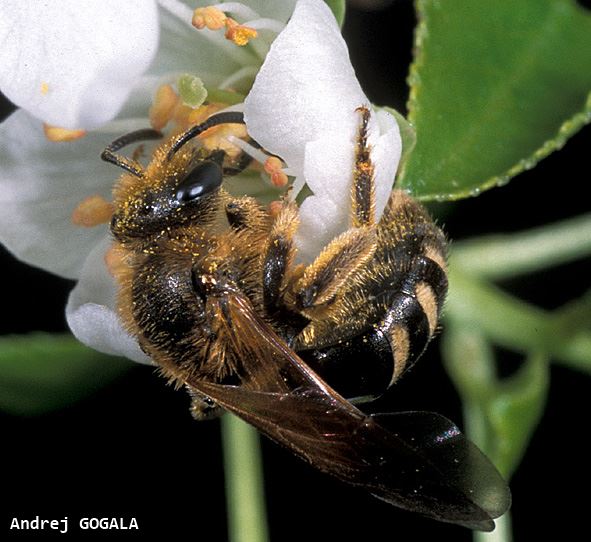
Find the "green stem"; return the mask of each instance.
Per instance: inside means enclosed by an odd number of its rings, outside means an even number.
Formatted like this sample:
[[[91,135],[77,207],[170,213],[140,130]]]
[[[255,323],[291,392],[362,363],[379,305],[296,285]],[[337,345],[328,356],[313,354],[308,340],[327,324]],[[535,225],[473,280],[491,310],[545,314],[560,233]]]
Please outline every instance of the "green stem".
[[[474,542],[511,542],[512,540],[511,517],[510,512],[507,512],[495,521],[495,529],[492,533],[474,532],[473,538]]]
[[[587,372],[591,372],[591,332],[587,329],[565,325],[560,313],[554,315],[517,299],[488,283],[455,270],[450,273],[450,293],[446,306],[446,316],[457,321],[469,322],[497,344],[521,352],[541,351],[560,363]]]
[[[524,274],[591,255],[591,213],[578,217],[516,234],[488,236],[456,243],[452,247],[452,265],[466,273],[492,279],[502,279]]]
[[[268,542],[269,538],[268,533],[263,481],[263,471],[259,436],[256,430],[232,414],[225,414],[221,419],[225,470],[228,519],[228,533],[230,542]]]

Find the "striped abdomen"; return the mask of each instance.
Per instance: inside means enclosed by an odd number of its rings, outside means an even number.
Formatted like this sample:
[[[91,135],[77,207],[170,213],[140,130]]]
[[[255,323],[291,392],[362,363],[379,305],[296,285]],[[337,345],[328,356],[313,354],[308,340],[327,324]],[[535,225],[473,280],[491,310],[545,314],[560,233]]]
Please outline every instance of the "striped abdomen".
[[[298,353],[332,386],[347,397],[379,395],[395,382],[402,373],[416,362],[437,330],[439,319],[447,290],[445,237],[420,204],[401,191],[394,191],[378,227],[378,245],[372,260],[352,280],[335,302],[331,312],[332,318],[311,323],[295,343]]]

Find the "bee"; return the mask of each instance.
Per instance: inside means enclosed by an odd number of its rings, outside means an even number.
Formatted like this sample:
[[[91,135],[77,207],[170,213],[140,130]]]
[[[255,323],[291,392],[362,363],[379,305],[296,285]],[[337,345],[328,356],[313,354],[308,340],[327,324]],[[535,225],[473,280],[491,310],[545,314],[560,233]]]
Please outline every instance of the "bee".
[[[221,149],[207,151],[194,139],[212,127],[232,123],[245,124],[242,113],[222,112],[159,145],[147,167],[116,153],[127,144],[162,136],[154,130],[141,130],[119,138],[106,148],[101,157],[126,170],[115,186],[111,230],[124,264],[117,271],[119,313],[125,326],[166,377],[190,390],[193,415],[200,420],[229,410],[313,466],[394,505],[439,520],[481,530],[493,530],[493,520],[509,508],[510,496],[507,486],[489,460],[447,419],[431,411],[365,415],[350,399],[365,400],[384,394],[416,361],[436,332],[447,289],[445,236],[418,202],[401,190],[394,189],[380,221],[375,220],[373,166],[367,141],[369,110],[361,106],[353,173],[350,229],[333,239],[309,265],[298,263],[295,239],[299,219],[297,203],[284,201],[279,213],[272,213],[250,196],[234,197],[224,189],[224,179],[248,167],[248,156],[231,157]]]

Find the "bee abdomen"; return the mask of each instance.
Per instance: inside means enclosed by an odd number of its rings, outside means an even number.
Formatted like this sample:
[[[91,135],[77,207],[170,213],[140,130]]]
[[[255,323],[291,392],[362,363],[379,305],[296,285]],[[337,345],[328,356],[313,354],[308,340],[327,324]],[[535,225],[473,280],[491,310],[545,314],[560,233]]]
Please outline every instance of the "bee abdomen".
[[[394,293],[389,304],[389,308],[376,328],[389,342],[392,354],[393,371],[388,386],[392,385],[404,371],[408,370],[420,357],[437,330],[442,308],[447,290],[447,276],[439,264],[427,257],[420,255],[415,258],[411,270],[405,279],[400,290]]]
[[[446,238],[420,204],[402,192],[395,190],[379,227],[379,243],[373,259],[359,274],[356,282],[343,295],[343,301],[339,306],[338,323],[332,327],[316,323],[315,334],[299,353],[329,384],[346,397],[374,396],[382,394],[407,370],[418,360],[437,331],[448,285],[446,270]]]
[[[363,333],[334,345],[322,348],[300,351],[300,356],[341,394],[348,398],[381,395],[407,370],[418,360],[437,330],[440,313],[447,289],[446,274],[439,264],[427,257],[420,255],[415,257],[409,270],[395,288],[382,291],[376,301],[385,308],[382,318]]]

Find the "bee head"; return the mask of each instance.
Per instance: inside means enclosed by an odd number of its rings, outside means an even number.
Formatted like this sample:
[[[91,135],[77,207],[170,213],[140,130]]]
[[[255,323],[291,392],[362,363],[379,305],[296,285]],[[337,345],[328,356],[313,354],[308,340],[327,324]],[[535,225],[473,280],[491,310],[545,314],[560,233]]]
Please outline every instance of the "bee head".
[[[103,159],[119,166],[127,171],[114,188],[114,211],[111,222],[111,232],[119,242],[146,241],[189,224],[205,226],[211,223],[216,216],[220,200],[220,190],[224,175],[223,162],[226,155],[221,149],[208,154],[186,143],[210,127],[228,122],[243,123],[242,115],[238,113],[221,113],[194,127],[170,142],[162,145],[156,150],[152,161],[145,169],[136,162],[114,153],[122,147],[143,139],[153,139],[163,135],[153,130],[141,130],[122,137],[112,143],[102,154]]]
[[[223,152],[218,151],[206,157],[190,158],[186,156],[180,156],[170,164],[161,162],[156,155],[153,163],[148,166],[140,181],[128,175],[124,175],[114,192],[115,209],[111,222],[111,232],[119,242],[138,240],[146,240],[189,224],[207,225],[214,219],[219,203],[219,194],[223,179],[223,172],[221,164]]]

